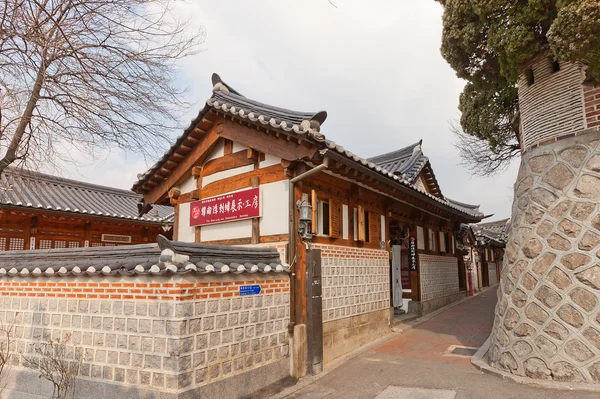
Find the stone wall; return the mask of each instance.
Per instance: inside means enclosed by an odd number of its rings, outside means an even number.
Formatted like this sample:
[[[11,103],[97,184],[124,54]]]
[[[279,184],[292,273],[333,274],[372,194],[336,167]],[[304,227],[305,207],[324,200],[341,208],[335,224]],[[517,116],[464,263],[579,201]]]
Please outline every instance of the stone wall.
[[[214,276],[185,274],[176,276],[78,276],[1,279],[0,322],[15,325],[15,346],[17,350],[7,392],[29,398],[43,397],[48,387],[37,377],[38,372],[24,368],[24,358],[34,356],[35,343],[71,335],[70,344],[85,351],[79,384],[81,397],[110,397],[109,392],[126,397],[182,397],[174,394],[187,391],[203,397],[226,381],[229,397],[239,396],[240,392],[250,392],[289,375],[287,324],[289,320],[289,277],[285,274],[246,274]],[[239,297],[239,286],[251,284],[261,285],[261,294]],[[249,381],[248,375],[261,374],[260,381]],[[261,373],[261,369],[268,369],[269,373]]]
[[[600,268],[597,263],[600,240],[600,217],[597,212],[600,199],[600,132],[589,132],[582,135],[566,139],[534,149],[523,157],[515,189],[515,196],[512,213],[512,226],[504,258],[496,314],[489,355],[491,365],[518,375],[563,381],[586,381],[600,383]]]
[[[317,244],[313,248],[322,250],[323,323],[324,363],[329,362],[342,355],[360,347],[390,332],[390,274],[389,255],[387,251]]]
[[[466,296],[464,292],[460,292],[459,286],[458,265],[458,259],[454,256],[443,256],[420,254],[419,257],[421,298],[420,302],[409,301],[409,310],[419,316],[423,316]]]

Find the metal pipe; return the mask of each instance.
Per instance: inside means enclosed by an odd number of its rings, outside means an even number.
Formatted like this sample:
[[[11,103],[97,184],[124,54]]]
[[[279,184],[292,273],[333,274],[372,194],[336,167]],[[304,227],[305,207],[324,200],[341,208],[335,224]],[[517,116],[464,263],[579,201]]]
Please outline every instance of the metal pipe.
[[[296,285],[295,283],[296,267],[295,259],[296,255],[296,243],[295,218],[296,205],[295,202],[295,184],[314,174],[328,168],[329,163],[328,158],[324,158],[323,163],[289,180],[289,220],[288,255],[288,263],[291,269],[290,290],[290,322],[288,326],[288,332],[293,335],[293,329],[296,323],[295,302],[295,295]]]

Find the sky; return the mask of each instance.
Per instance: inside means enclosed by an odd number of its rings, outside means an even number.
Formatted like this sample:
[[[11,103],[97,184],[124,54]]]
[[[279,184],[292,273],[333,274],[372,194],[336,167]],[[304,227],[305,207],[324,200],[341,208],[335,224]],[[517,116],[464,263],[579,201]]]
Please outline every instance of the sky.
[[[464,84],[440,55],[443,8],[433,0],[387,0],[370,1],[330,0],[310,0],[240,1],[188,0],[177,4],[179,14],[191,17],[190,26],[203,26],[208,34],[200,53],[182,61],[177,82],[190,88],[185,99],[195,104],[181,127],[186,127],[212,93],[211,76],[214,71],[226,82],[247,97],[266,103],[299,111],[327,111],[328,117],[320,130],[326,137],[365,158],[401,148],[423,139],[423,152],[428,156],[444,196],[480,206],[484,214],[495,214],[489,220],[509,217],[518,165],[517,160],[503,173],[484,178],[471,176],[461,161],[452,143],[455,139],[449,129],[449,123],[460,118],[458,98]],[[79,167],[65,170],[66,177],[129,189],[138,175],[150,167],[139,154],[115,151],[98,154],[95,160],[79,159]]]

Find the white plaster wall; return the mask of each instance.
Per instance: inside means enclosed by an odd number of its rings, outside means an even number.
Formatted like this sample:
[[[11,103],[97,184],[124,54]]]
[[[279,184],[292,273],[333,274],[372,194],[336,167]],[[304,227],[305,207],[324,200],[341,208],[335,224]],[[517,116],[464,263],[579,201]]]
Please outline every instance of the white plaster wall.
[[[220,172],[215,173],[211,175],[203,177],[202,182],[202,186],[204,187],[211,183],[216,181],[221,180],[240,174],[249,172],[254,170],[254,165],[249,165],[241,167],[232,169]]]
[[[260,163],[258,167],[263,168],[281,163],[281,158],[269,154],[265,154],[265,160],[261,162]]]
[[[227,239],[248,238],[252,237],[252,219],[244,220],[204,226],[201,227],[201,242],[210,241],[223,240]]]
[[[182,194],[190,192],[196,189],[196,178],[195,178],[191,175],[183,181],[179,186],[179,188]]]
[[[183,203],[179,205],[177,239],[178,241],[189,242],[195,242],[195,228],[190,225],[190,203]]]
[[[212,150],[210,154],[205,160],[203,163],[203,165],[207,163],[209,161],[223,156],[224,154],[224,142],[223,140],[219,140],[215,145]]]
[[[248,149],[249,147],[243,145],[236,142],[233,142],[232,151],[233,153]]]
[[[287,234],[289,227],[289,184],[288,180],[284,180],[277,182],[271,183],[260,186],[261,190],[262,214],[260,221],[260,236],[282,234]]]

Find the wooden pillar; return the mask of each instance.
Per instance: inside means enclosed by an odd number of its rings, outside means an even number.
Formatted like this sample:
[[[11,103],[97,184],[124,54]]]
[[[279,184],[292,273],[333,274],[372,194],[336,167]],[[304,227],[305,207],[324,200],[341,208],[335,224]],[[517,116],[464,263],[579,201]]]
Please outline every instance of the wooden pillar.
[[[295,259],[295,292],[292,294],[295,295],[295,310],[296,324],[306,324],[307,316],[307,301],[306,294],[307,290],[306,281],[306,275],[307,271],[306,266],[306,248],[304,243],[300,239],[296,239]],[[294,188],[294,203],[302,199],[303,185],[301,180],[300,182],[296,183]],[[306,167],[304,164],[300,164],[296,169],[296,177],[306,171]],[[295,234],[298,230],[298,218],[294,217],[294,230],[291,234]]]

